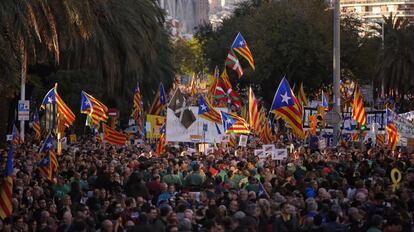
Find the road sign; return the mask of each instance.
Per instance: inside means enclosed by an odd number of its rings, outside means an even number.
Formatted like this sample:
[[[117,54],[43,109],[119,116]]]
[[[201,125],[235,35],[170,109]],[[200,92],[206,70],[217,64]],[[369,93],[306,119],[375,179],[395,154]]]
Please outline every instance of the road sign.
[[[342,119],[341,115],[337,112],[334,112],[333,111],[326,113],[325,120],[325,122],[328,124],[334,124],[339,123],[343,120]]]
[[[21,121],[27,121],[29,120],[30,110],[30,101],[26,100],[19,100],[18,105],[18,120]]]

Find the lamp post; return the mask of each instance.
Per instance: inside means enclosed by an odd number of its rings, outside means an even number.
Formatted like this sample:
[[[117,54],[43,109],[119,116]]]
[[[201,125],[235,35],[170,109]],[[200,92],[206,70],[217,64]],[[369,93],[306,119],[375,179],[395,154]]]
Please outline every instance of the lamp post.
[[[341,110],[340,109],[340,56],[340,0],[334,0],[334,14],[333,25],[334,29],[333,44],[333,96],[334,94],[333,103],[334,103],[333,108],[333,112],[340,114]],[[340,122],[335,122],[333,126],[333,146],[336,146],[339,140],[340,132]]]

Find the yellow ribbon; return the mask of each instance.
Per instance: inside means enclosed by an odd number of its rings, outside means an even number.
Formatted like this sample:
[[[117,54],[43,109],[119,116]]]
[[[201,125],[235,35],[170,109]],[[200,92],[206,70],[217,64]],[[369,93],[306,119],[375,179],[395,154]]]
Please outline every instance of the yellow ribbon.
[[[393,185],[393,192],[395,192],[395,190],[399,188],[399,183],[401,182],[402,176],[401,171],[396,168],[394,168],[392,169],[390,174]],[[396,176],[397,174],[397,178]]]

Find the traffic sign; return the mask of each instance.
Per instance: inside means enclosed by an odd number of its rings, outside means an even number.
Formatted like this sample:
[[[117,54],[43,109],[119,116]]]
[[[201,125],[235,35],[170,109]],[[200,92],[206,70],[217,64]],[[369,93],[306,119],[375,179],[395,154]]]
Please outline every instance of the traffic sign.
[[[29,120],[30,110],[30,101],[28,100],[19,100],[18,105],[18,120],[21,121],[27,121]]]

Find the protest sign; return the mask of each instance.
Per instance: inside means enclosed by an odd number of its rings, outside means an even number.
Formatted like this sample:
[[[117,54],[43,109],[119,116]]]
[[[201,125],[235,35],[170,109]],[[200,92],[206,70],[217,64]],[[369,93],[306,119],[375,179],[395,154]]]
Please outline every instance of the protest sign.
[[[288,154],[287,149],[274,149],[272,155],[272,160],[282,160],[286,158],[287,158]]]
[[[246,147],[248,139],[248,136],[244,135],[240,135],[239,144],[239,146],[244,147]]]

